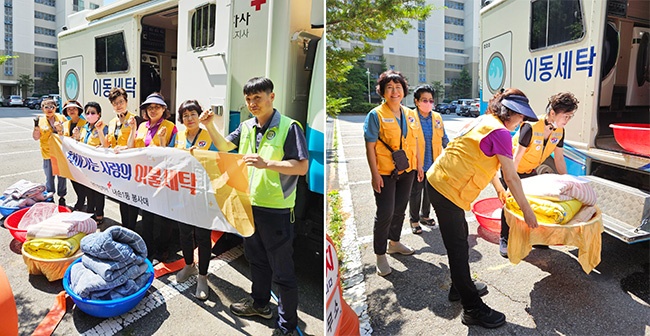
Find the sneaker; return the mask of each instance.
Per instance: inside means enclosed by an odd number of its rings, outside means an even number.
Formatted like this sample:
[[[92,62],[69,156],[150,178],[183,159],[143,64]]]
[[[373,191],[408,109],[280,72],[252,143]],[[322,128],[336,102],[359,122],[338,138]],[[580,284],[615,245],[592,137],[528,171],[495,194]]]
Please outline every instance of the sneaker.
[[[62,206],[66,207],[66,202],[64,197],[60,197],[59,200],[58,204],[60,205],[58,206]]]
[[[392,271],[388,263],[386,255],[382,255],[376,255],[377,262],[376,265],[377,270],[377,274],[381,276],[385,276],[391,273]]]
[[[253,316],[259,316],[266,319],[272,319],[273,314],[268,304],[261,308],[255,308],[253,305],[253,298],[245,298],[237,302],[230,305],[230,311],[234,314],[238,316],[246,316],[244,317]]]
[[[198,274],[198,270],[194,264],[190,265],[187,265],[177,273],[176,278],[176,282],[178,283],[182,283],[188,280],[192,275],[196,275]]]
[[[501,256],[505,258],[508,258],[508,253],[507,249],[508,243],[506,238],[500,238],[499,247],[499,251]]]
[[[506,318],[504,314],[492,309],[483,303],[480,307],[471,310],[463,309],[461,320],[463,324],[468,325],[479,325],[485,328],[496,328],[501,326],[506,323]]]
[[[277,328],[273,331],[272,336],[280,336],[285,335],[298,336],[300,335],[296,329],[293,330],[289,332],[284,333],[281,329]]]
[[[488,292],[487,285],[484,283],[475,281],[474,284],[477,290],[480,297],[484,296],[489,293]],[[461,299],[460,295],[453,285],[453,283],[450,288],[448,296],[448,300],[453,302],[458,301]]]
[[[414,249],[410,247],[405,245],[398,241],[393,244],[388,244],[387,254],[391,254],[398,253],[404,255],[410,255],[414,253]]]

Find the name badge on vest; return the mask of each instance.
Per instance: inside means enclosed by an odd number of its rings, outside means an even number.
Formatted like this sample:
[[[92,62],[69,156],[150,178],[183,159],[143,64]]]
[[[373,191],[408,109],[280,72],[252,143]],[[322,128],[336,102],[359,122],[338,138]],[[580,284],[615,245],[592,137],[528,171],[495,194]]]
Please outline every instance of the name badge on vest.
[[[267,132],[266,136],[267,140],[272,140],[276,135],[275,131],[271,130]]]
[[[198,147],[201,148],[205,147],[206,145],[206,141],[203,140],[198,142]]]
[[[386,123],[390,123],[395,122],[395,119],[391,118],[382,118],[382,122]]]
[[[542,140],[534,140],[534,144],[537,145],[541,145],[542,144]]]

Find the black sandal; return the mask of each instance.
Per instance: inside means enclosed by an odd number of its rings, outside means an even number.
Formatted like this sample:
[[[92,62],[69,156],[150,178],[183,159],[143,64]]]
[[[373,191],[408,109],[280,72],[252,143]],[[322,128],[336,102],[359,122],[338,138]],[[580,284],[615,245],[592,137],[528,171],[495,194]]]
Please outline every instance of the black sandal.
[[[421,234],[423,232],[421,226],[417,225],[418,226],[413,226],[413,224],[418,224],[416,223],[411,223],[411,227],[413,235],[414,234]]]
[[[427,226],[435,226],[436,224],[435,220],[433,218],[425,219],[423,218],[419,220],[420,224]]]
[[[102,225],[104,222],[104,218],[102,215],[101,218],[97,218],[95,219],[97,224],[98,225]]]

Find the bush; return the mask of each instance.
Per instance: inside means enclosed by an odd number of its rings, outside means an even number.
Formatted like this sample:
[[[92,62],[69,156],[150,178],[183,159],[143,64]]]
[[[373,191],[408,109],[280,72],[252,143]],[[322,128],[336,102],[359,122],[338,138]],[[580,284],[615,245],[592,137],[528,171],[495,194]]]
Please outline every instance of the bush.
[[[341,109],[341,113],[347,113],[366,114],[371,110],[377,106],[379,104],[373,103],[369,103],[365,102],[361,103],[352,102],[351,104]]]

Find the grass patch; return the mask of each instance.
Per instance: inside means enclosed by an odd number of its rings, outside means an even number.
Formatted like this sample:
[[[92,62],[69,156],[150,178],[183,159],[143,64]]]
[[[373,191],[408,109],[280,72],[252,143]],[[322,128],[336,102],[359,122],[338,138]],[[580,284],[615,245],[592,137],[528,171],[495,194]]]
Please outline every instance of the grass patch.
[[[328,193],[328,233],[334,244],[337,251],[337,259],[338,257],[341,272],[344,272],[344,265],[342,261],[345,255],[342,249],[342,241],[345,230],[345,220],[344,215],[341,211],[341,199],[338,190],[333,190]]]

